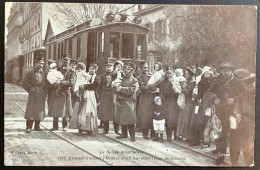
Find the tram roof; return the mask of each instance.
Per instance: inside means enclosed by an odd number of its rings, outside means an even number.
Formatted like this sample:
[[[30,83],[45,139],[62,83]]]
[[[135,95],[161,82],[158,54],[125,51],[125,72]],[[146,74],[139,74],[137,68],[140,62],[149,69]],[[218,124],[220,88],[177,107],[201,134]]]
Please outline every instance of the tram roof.
[[[104,20],[98,19],[93,19],[77,25],[72,27],[70,27],[66,30],[57,34],[47,38],[47,42],[51,42],[55,39],[59,39],[65,37],[70,37],[70,35],[73,35],[84,31],[96,29],[108,26],[114,26],[122,24],[124,25],[135,26],[145,30],[149,31],[149,28],[145,27],[141,25],[136,24],[127,22],[105,22]],[[49,40],[51,41],[48,41]]]

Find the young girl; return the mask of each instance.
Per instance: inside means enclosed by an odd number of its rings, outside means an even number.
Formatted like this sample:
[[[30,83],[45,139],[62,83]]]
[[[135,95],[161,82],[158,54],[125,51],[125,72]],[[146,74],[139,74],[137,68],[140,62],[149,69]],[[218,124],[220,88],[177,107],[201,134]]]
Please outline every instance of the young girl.
[[[173,90],[178,93],[179,93],[177,103],[181,108],[182,110],[185,106],[185,95],[186,94],[182,93],[182,90],[185,86],[186,79],[187,78],[183,77],[183,73],[182,69],[176,69],[175,72],[175,74],[173,78]]]
[[[158,135],[159,137],[160,135],[160,142],[163,142],[163,135],[165,124],[165,120],[164,116],[161,111],[162,109],[162,101],[160,96],[156,96],[154,99],[155,106],[153,120],[153,125],[155,133],[156,133],[155,138],[153,138],[154,141],[158,141],[159,139]]]
[[[47,76],[47,80],[48,80],[50,84],[59,83],[60,83],[60,80],[61,82],[64,78],[63,74],[59,71],[57,69],[57,64],[55,63],[51,63],[49,67],[50,67],[50,69]],[[59,96],[61,92],[59,91],[61,90],[59,85],[58,87],[55,94],[57,96]]]

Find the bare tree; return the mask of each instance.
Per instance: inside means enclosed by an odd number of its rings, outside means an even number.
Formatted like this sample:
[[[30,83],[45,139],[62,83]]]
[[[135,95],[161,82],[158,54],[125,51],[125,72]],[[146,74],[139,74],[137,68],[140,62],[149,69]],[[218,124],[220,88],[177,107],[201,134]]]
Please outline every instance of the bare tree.
[[[128,4],[113,4],[93,3],[55,3],[55,6],[58,12],[62,14],[59,18],[60,22],[64,23],[69,26],[72,25],[76,25],[87,21],[94,18],[103,19],[108,12],[113,12],[115,13],[132,5]]]

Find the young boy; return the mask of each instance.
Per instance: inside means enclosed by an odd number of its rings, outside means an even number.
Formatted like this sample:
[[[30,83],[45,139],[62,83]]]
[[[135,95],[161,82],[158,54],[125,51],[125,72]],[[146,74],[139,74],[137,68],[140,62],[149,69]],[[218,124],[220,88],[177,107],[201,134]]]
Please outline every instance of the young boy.
[[[49,67],[50,67],[50,69],[47,76],[47,80],[48,80],[50,84],[59,83],[60,83],[60,80],[61,82],[64,78],[63,74],[59,71],[57,69],[57,64],[55,63],[51,63]],[[59,85],[56,91],[55,95],[58,96],[60,95],[60,87]]]
[[[153,125],[155,133],[156,133],[154,139],[153,137],[153,141],[158,141],[159,139],[158,135],[159,137],[160,135],[160,142],[163,142],[163,135],[165,124],[165,120],[164,116],[161,112],[162,109],[161,104],[162,106],[162,101],[160,96],[156,96],[154,99],[155,106],[153,120]]]

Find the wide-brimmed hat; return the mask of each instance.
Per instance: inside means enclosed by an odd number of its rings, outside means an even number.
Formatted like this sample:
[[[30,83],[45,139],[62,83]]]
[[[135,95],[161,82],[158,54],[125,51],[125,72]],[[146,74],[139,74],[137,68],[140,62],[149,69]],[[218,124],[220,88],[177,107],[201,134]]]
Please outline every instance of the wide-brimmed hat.
[[[249,71],[246,69],[238,69],[233,72],[234,77],[238,78],[242,80],[242,79],[250,76],[251,75],[250,71]]]
[[[78,62],[76,68],[78,68],[82,70],[86,71],[86,65],[82,62]]]
[[[114,67],[119,64],[122,66],[122,69],[124,65],[123,61],[119,60],[118,60],[114,62]]]

